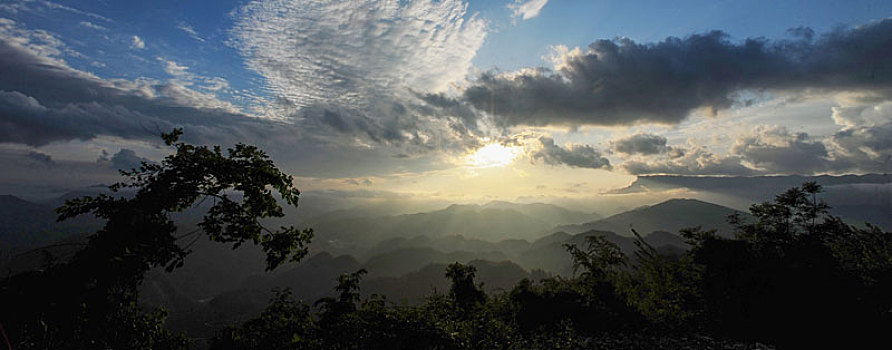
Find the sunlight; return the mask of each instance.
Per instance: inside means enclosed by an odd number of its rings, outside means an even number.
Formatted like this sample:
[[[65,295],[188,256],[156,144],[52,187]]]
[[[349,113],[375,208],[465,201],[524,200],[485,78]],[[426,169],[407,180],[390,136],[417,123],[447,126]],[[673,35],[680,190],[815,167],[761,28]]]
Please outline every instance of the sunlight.
[[[471,167],[479,168],[502,167],[510,164],[523,153],[521,147],[510,147],[495,143],[491,143],[479,149],[475,152],[467,156],[466,161]]]

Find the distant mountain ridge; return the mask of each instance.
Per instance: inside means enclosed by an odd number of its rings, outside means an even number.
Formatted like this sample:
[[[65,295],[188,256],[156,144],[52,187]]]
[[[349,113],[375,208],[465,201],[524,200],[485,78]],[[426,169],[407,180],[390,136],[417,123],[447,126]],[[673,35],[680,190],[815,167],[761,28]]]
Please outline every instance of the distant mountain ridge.
[[[738,176],[688,176],[666,175],[639,176],[629,186],[608,192],[612,194],[627,194],[657,192],[681,189],[688,189],[706,196],[711,200],[738,207],[744,207],[750,204],[771,200],[778,194],[809,181],[814,181],[824,187],[824,192],[819,196],[831,206],[830,214],[842,217],[853,223],[867,222],[892,230],[892,174],[866,174],[862,175],[827,175],[813,176],[791,175],[742,177]]]
[[[53,206],[30,202],[12,195],[0,195],[0,250],[25,250],[51,244],[66,239],[93,232],[101,226],[100,220],[87,216],[83,216],[67,220],[63,222],[56,222],[57,216]]]
[[[572,234],[594,230],[609,231],[625,236],[631,236],[633,228],[643,235],[656,231],[666,231],[676,233],[680,230],[689,227],[700,226],[704,229],[716,229],[720,235],[729,236],[733,233],[733,227],[727,223],[727,216],[737,213],[745,217],[749,214],[726,207],[694,199],[671,199],[657,204],[638,208],[599,220],[587,223],[575,225],[562,225],[554,228],[550,232],[566,232]]]
[[[315,220],[309,220],[306,225],[314,228],[318,237],[329,240],[363,242],[371,243],[397,237],[413,237],[421,235],[436,237],[460,235],[465,237],[495,241],[512,238],[535,238],[556,223],[581,222],[599,217],[595,214],[578,212],[550,204],[518,204],[503,202],[492,202],[485,205],[463,204],[453,204],[443,209],[430,212],[390,216],[368,217],[353,217],[345,215],[323,216]]]

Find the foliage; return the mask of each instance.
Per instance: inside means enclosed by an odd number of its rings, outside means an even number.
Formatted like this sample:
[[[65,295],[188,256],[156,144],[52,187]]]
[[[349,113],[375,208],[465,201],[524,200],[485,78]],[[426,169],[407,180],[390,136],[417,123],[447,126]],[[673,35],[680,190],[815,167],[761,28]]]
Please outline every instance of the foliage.
[[[485,303],[486,299],[486,294],[481,290],[481,286],[474,285],[474,280],[476,273],[476,267],[469,265],[463,265],[458,262],[448,265],[445,276],[452,281],[449,291],[449,296],[459,311],[463,314],[470,313],[475,308]]]
[[[701,298],[698,286],[702,267],[694,263],[692,255],[686,254],[679,256],[672,256],[662,255],[633,229],[632,231],[636,238],[634,243],[638,249],[635,251],[636,262],[631,273],[622,279],[621,287],[630,305],[634,306],[643,316],[661,327],[669,329],[690,326],[701,311]]]
[[[211,347],[219,349],[280,349],[284,350],[293,349],[305,349],[314,348],[313,340],[317,331],[308,305],[300,301],[294,300],[289,289],[277,291],[267,307],[259,316],[245,322],[239,327],[230,327],[221,332],[219,336],[215,337]]]
[[[89,237],[86,247],[75,254],[69,261],[8,278],[0,283],[0,300],[4,302],[2,320],[12,338],[25,347],[42,348],[151,348],[176,347],[183,344],[160,339],[171,339],[171,335],[162,327],[164,313],[144,314],[135,307],[137,298],[136,290],[148,269],[164,266],[168,272],[181,266],[189,252],[188,245],[179,242],[194,235],[193,242],[204,234],[212,241],[232,243],[234,248],[249,241],[262,247],[267,256],[267,269],[272,269],[286,261],[297,261],[306,255],[312,231],[285,227],[273,231],[264,227],[260,219],[285,215],[273,194],[274,189],[288,205],[297,206],[299,193],[292,183],[292,178],[278,169],[264,152],[253,146],[239,144],[223,153],[220,147],[195,146],[178,141],[183,130],[177,129],[162,136],[164,143],[175,151],[160,163],[143,162],[139,168],[120,172],[128,180],[109,187],[114,192],[124,189],[134,193],[130,196],[100,195],[69,200],[58,211],[60,221],[84,214],[91,214],[106,221],[104,227]],[[187,210],[209,199],[213,203],[196,230],[180,235],[170,214]]]
[[[844,344],[849,345],[878,340],[882,329],[890,326],[891,265],[892,244],[891,235],[871,226],[865,229],[855,227],[827,214],[829,206],[816,198],[822,189],[816,183],[807,183],[777,196],[774,201],[756,204],[750,208],[756,222],[742,222],[738,216],[729,219],[737,227],[737,239],[724,239],[708,234],[689,232],[685,233],[694,246],[690,253],[703,270],[700,288],[703,295],[706,313],[703,322],[714,332],[737,338],[753,339],[785,346]]]
[[[571,244],[564,244],[565,248],[572,257],[574,272],[582,271],[582,278],[603,281],[616,271],[617,268],[626,267],[628,258],[622,253],[617,245],[607,240],[605,236],[586,236],[587,250],[582,250]]]

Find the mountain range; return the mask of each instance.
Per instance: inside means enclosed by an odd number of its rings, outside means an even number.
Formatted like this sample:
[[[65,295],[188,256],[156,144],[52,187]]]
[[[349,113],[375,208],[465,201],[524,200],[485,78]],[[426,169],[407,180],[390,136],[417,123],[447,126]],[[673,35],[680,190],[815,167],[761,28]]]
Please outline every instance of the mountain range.
[[[319,298],[332,295],[338,275],[363,268],[369,271],[362,282],[363,294],[378,293],[389,296],[391,301],[417,302],[434,290],[442,292],[449,286],[444,274],[446,265],[453,262],[470,263],[478,268],[478,280],[490,291],[509,288],[521,278],[541,279],[549,276],[573,274],[572,259],[565,249],[568,243],[584,249],[588,235],[604,236],[631,257],[635,250],[631,228],[639,232],[648,243],[665,253],[678,254],[687,247],[677,233],[679,229],[696,226],[716,230],[725,237],[733,233],[725,218],[732,214],[748,215],[730,208],[694,199],[673,199],[606,217],[549,204],[520,204],[496,201],[483,205],[454,205],[428,212],[389,215],[371,210],[337,210],[301,220],[303,225],[315,228],[316,234],[310,256],[300,263],[285,264],[272,273],[264,271],[263,254],[257,247],[246,245],[235,251],[228,246],[202,240],[192,247],[193,253],[186,258],[185,266],[171,273],[155,270],[147,275],[141,291],[141,300],[148,306],[166,306],[171,312],[169,323],[174,329],[209,335],[227,323],[236,322],[260,311],[266,304],[273,288],[291,288],[297,297],[311,303]],[[4,214],[0,223],[0,240],[7,248],[51,244],[60,239],[82,239],[84,234],[99,227],[100,221],[87,219],[73,229],[56,231],[55,215],[50,206],[28,202],[12,196],[0,196],[0,207]],[[6,255],[1,268],[40,267],[38,258]],[[180,216],[182,229],[190,227],[198,216],[188,213]],[[49,231],[60,232],[56,236],[43,234]]]
[[[731,236],[734,228],[728,224],[727,219],[730,215],[738,214],[744,217],[749,217],[746,213],[722,206],[694,199],[672,199],[655,205],[641,207],[602,219],[582,224],[557,226],[552,232],[580,233],[593,230],[604,231],[609,231],[626,236],[632,236],[631,230],[635,228],[641,235],[656,231],[677,232],[682,229],[700,225],[704,229],[716,229],[719,235],[726,236]]]

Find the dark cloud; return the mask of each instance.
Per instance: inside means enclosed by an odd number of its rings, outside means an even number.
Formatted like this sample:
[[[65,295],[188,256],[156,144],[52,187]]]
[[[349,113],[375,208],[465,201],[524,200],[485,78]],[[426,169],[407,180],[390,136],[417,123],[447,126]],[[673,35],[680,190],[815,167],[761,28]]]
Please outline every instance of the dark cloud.
[[[620,153],[631,154],[651,155],[661,153],[667,151],[667,139],[662,136],[650,134],[636,134],[625,138],[619,139],[613,142],[613,150]]]
[[[116,153],[110,158],[110,162],[111,166],[115,169],[125,170],[129,170],[137,168],[144,162],[151,163],[149,159],[140,157],[132,150],[125,148]]]
[[[440,109],[442,114],[453,116],[457,117],[465,127],[471,130],[477,130],[477,120],[479,117],[479,113],[473,109],[470,105],[463,101],[448,97],[440,92],[436,94],[417,94],[417,96],[429,106],[435,107]]]
[[[732,42],[727,34],[717,31],[680,38],[671,37],[657,43],[641,44],[628,39],[600,40],[590,44],[586,54],[567,53],[563,59],[564,64],[556,72],[541,68],[512,74],[483,73],[463,95],[477,109],[494,113],[498,123],[504,126],[521,125],[626,125],[643,122],[671,124],[678,123],[696,108],[716,111],[729,108],[736,102],[734,94],[742,90],[789,89],[862,90],[883,90],[887,99],[892,88],[892,18],[850,29],[840,29],[816,38],[806,27],[792,30],[798,38],[791,40],[748,39],[739,43]]]
[[[667,146],[668,152],[626,161],[620,166],[628,173],[638,175],[666,174],[677,175],[744,175],[829,174],[887,172],[892,162],[892,123],[846,128],[825,139],[816,139],[803,132],[794,133],[781,126],[759,126],[751,133],[738,136],[726,155],[715,154],[704,147],[695,145],[683,146]]]
[[[54,163],[51,156],[40,152],[34,151],[29,151],[26,156],[27,158],[36,162],[39,164],[49,166],[53,165]]]
[[[373,183],[370,179],[366,178],[364,179],[348,179],[344,180],[345,185],[346,184],[358,186],[360,185],[369,186],[373,184]]]
[[[538,151],[532,154],[532,159],[542,159],[546,164],[555,165],[565,165],[573,167],[599,169],[611,169],[610,161],[602,155],[599,151],[588,145],[570,145],[566,147],[562,147],[555,144],[553,139],[549,137],[540,137],[539,140],[541,144],[542,148]]]
[[[69,67],[63,61],[45,54],[59,48],[33,41],[23,46],[22,39],[32,34],[28,31],[15,29],[6,24],[0,34],[0,141],[39,146],[52,142],[78,139],[85,140],[103,134],[131,138],[156,138],[158,131],[168,131],[175,125],[213,126],[238,124],[248,118],[211,96],[195,92],[177,84],[141,81],[105,80]]]

